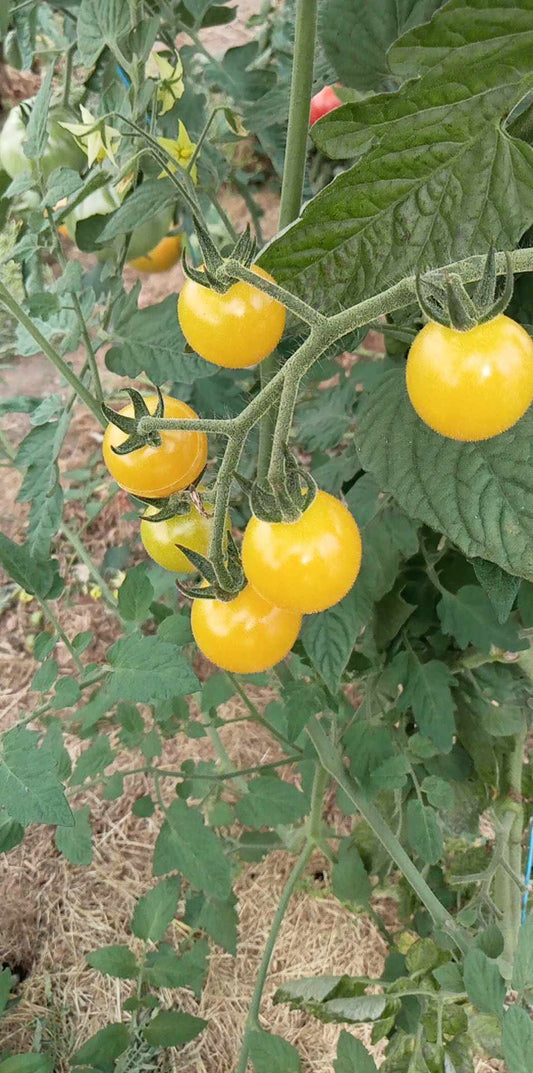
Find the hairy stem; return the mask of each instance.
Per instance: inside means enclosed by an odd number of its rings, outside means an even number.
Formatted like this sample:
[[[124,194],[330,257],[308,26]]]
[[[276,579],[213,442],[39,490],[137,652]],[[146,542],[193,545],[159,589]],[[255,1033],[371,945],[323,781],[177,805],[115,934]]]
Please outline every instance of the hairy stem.
[[[301,206],[304,180],[315,48],[318,0],[296,0],[295,35],[287,136],[284,165],[279,224],[280,230],[286,227],[298,217]],[[257,478],[262,481],[267,473],[275,424],[274,411],[268,411],[261,423]],[[261,387],[263,390],[276,372],[278,361],[276,351],[262,362],[260,369]]]
[[[301,299],[275,283],[265,279],[237,261],[229,258],[224,262],[224,272],[229,278],[243,280],[255,288],[266,293],[278,301],[305,323],[312,327],[325,324],[327,320],[325,316]]]
[[[374,804],[368,800],[364,792],[346,771],[340,754],[329,741],[320,723],[313,717],[306,726],[306,730],[314,745],[322,765],[333,777],[359,811],[429,912],[437,926],[445,930],[463,952],[468,948],[468,939],[431,889],[383,818]]]
[[[521,908],[522,894],[521,887],[514,877],[522,878],[522,843],[524,824],[524,810],[522,800],[522,777],[526,736],[525,724],[523,730],[516,734],[512,750],[508,759],[508,776],[509,786],[508,793],[498,807],[498,814],[506,829],[506,843],[503,849],[503,863],[496,872],[494,893],[495,903],[504,916],[501,924],[504,940],[504,959],[510,966],[513,962],[521,919]]]
[[[57,634],[67,649],[76,666],[77,670],[83,674],[83,665],[77,653],[61,625],[55,613],[51,608],[49,602],[45,599],[43,599],[36,595],[36,598],[45,614],[54,628]],[[32,718],[36,717],[34,712]]]
[[[79,536],[63,521],[61,524],[61,530],[67,540],[71,545],[78,557],[87,567],[93,579],[100,589],[107,604],[116,615],[119,615],[116,598],[103,577],[97,568]]]
[[[249,1052],[251,1032],[260,1028],[259,1019],[259,1012],[264,989],[272,956],[284,917],[295,889],[302,876],[316,844],[316,840],[320,833],[324,793],[328,781],[326,771],[317,763],[312,792],[310,817],[308,821],[306,841],[293,868],[282,893],[279,904],[270,929],[261,960],[248,1015],[236,1073],[246,1073]]]

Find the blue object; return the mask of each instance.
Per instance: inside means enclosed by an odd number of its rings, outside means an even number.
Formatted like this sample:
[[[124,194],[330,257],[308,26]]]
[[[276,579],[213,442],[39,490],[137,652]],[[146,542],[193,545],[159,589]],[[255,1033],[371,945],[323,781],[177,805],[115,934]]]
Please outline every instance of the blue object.
[[[525,884],[528,889],[531,882],[533,867],[533,818],[530,824],[529,845],[527,862],[525,876]],[[529,889],[525,890],[523,895],[522,908],[522,923],[526,922],[527,909],[529,894]]]
[[[117,72],[121,80],[125,86],[129,89],[131,85],[130,80],[126,73],[120,65],[117,65]]]

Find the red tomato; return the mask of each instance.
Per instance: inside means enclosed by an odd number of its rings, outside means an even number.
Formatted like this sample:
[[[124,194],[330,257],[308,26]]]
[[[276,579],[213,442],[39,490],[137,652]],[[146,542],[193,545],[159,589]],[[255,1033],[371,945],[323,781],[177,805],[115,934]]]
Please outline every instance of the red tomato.
[[[343,102],[340,100],[332,86],[326,86],[312,97],[310,111],[310,124],[311,126],[326,114],[340,106]]]

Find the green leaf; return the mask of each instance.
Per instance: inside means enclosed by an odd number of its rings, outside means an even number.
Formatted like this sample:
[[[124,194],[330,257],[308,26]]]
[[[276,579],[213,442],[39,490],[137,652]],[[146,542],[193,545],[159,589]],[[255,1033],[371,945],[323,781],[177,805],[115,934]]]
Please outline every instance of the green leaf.
[[[61,678],[57,681],[54,695],[51,702],[52,708],[56,710],[74,706],[81,699],[81,690],[77,680],[69,675]]]
[[[111,748],[108,737],[104,735],[98,735],[80,756],[70,780],[72,786],[81,785],[87,778],[91,778],[104,772],[107,767],[112,763],[115,758],[115,753]]]
[[[188,901],[187,910],[187,923],[194,922],[194,926],[203,930],[218,944],[226,951],[235,957],[237,949],[238,929],[239,918],[236,908],[236,898],[232,893],[227,900],[223,901],[196,896]]]
[[[9,968],[7,967],[0,972],[0,1014],[2,1014],[6,1007],[10,996],[10,994],[15,982],[12,974]]]
[[[143,623],[150,614],[150,606],[154,598],[154,589],[146,573],[148,567],[146,563],[141,563],[129,570],[118,591],[118,606],[121,617],[128,621]]]
[[[38,634],[34,641],[33,654],[34,658],[38,660],[45,660],[55,648],[57,643],[57,638],[54,633],[53,634],[46,630]]]
[[[92,67],[106,45],[112,50],[119,39],[128,32],[131,26],[130,6],[126,0],[82,0],[79,10],[77,24],[78,46],[81,61],[84,66]]]
[[[358,849],[349,838],[341,839],[337,860],[333,868],[333,892],[340,901],[355,903],[366,907],[370,902],[372,887]]]
[[[505,650],[516,651],[526,648],[528,643],[520,638],[517,624],[513,622],[499,623],[488,595],[478,586],[466,585],[455,594],[444,592],[437,606],[437,611],[443,632],[452,635],[463,649],[471,644],[488,654],[492,645]]]
[[[453,810],[454,804],[454,793],[452,785],[443,779],[436,776],[430,775],[423,780],[421,787],[422,791],[427,795],[429,803],[438,810],[445,811]]]
[[[482,950],[474,949],[467,954],[464,967],[464,980],[469,999],[481,1012],[494,1013],[501,1018],[503,1014],[503,1004],[505,996],[505,984],[498,967],[497,962],[489,958]]]
[[[229,896],[231,889],[231,877],[229,865],[224,855],[221,842],[212,830],[205,826],[202,815],[197,808],[189,808],[184,801],[177,799],[171,803],[157,840],[154,852],[153,867],[154,875],[159,876],[173,870],[180,871],[195,889],[203,891],[214,898],[223,901]]]
[[[408,654],[401,653],[400,658],[405,657],[405,670],[404,689],[397,703],[402,712],[410,708],[422,734],[433,742],[441,752],[449,752],[452,748],[455,729],[454,713],[455,709],[451,688],[455,683],[454,677],[445,664],[435,659],[423,664],[414,652]]]
[[[52,1060],[45,1055],[41,1054],[26,1053],[28,1054],[14,1055],[0,1062],[0,1073],[53,1073],[53,1069]]]
[[[488,596],[494,610],[498,623],[502,624],[506,623],[515,601],[520,585],[520,579],[504,571],[499,567],[482,559],[474,559],[473,564],[477,578]]]
[[[92,861],[93,854],[92,843],[92,832],[89,820],[90,809],[88,805],[73,811],[74,827],[58,827],[55,834],[55,843],[60,853],[73,865],[89,865]]]
[[[202,711],[207,712],[217,708],[232,698],[235,693],[235,687],[226,674],[222,673],[215,673],[209,677],[203,685],[201,699],[201,705]]]
[[[319,34],[326,56],[333,67],[340,82],[361,91],[389,90],[395,86],[396,80],[389,64],[387,54],[390,47],[401,35],[412,27],[429,20],[436,9],[442,4],[443,0],[388,0],[370,3],[365,0],[324,0],[319,9]]]
[[[149,953],[146,960],[145,979],[155,988],[190,988],[199,999],[208,968],[209,945],[205,939],[200,939],[195,942],[193,946],[178,953],[169,945],[164,943],[160,945],[159,949]]]
[[[517,991],[522,992],[533,988],[533,919],[529,918],[521,925],[518,935],[518,941],[517,948],[513,965],[512,986]]]
[[[393,494],[405,511],[448,537],[468,557],[482,557],[517,575],[533,579],[533,470],[529,462],[529,448],[533,433],[533,409],[513,429],[501,436],[474,443],[460,443],[435,434],[418,418],[407,397],[403,370],[399,369],[385,375],[366,401],[359,419],[359,450],[363,466],[372,472],[385,490]]]
[[[139,972],[139,966],[133,953],[127,945],[110,945],[89,953],[86,958],[88,964],[93,968],[110,976],[122,979],[135,979]]]
[[[152,1046],[167,1047],[184,1045],[197,1036],[207,1025],[207,1021],[189,1014],[172,1010],[165,1010],[158,1013],[143,1031],[144,1038]]]
[[[377,1068],[373,1059],[361,1042],[343,1029],[339,1037],[337,1049],[337,1056],[334,1066],[335,1073],[377,1073]]]
[[[0,535],[0,563],[15,582],[23,589],[42,598],[46,598],[52,587],[56,575],[53,562],[49,560],[42,562],[33,557],[29,551],[27,545],[19,545],[13,542],[1,532]]]
[[[379,789],[374,780],[375,771],[382,768],[383,764],[394,758],[394,748],[390,733],[384,726],[375,726],[360,722],[353,725],[347,732],[345,736],[345,750],[350,759],[350,769],[360,783],[368,790],[374,793]]]
[[[509,1073],[530,1073],[531,1067],[531,1056],[533,1052],[533,1023],[529,1015],[525,1010],[513,1005],[506,1011],[503,1021],[503,1048],[505,1060]]]
[[[168,615],[159,625],[157,631],[158,635],[161,639],[179,646],[186,645],[192,641],[193,637],[190,625],[190,616],[183,613]]]
[[[137,901],[132,919],[131,928],[134,935],[146,941],[157,942],[162,939],[166,931],[176,914],[181,887],[181,883],[179,877],[172,876],[165,879]]]
[[[44,693],[50,690],[56,679],[58,671],[58,667],[57,662],[53,659],[47,659],[38,669],[33,677],[30,688],[35,691]]]
[[[360,573],[350,593],[336,606],[318,615],[305,616],[300,636],[309,657],[331,691],[336,693],[342,675],[361,630],[368,624],[372,616],[374,603],[382,598],[394,585],[402,558],[415,554],[418,549],[417,526],[395,507],[387,507],[361,527],[363,546],[363,558]],[[358,481],[347,497],[348,506],[359,523],[361,504],[365,519],[365,495],[356,493]]]
[[[72,1066],[97,1066],[102,1063],[105,1068],[123,1053],[129,1045],[130,1039],[127,1025],[120,1023],[111,1023],[91,1037],[70,1059]]]
[[[128,700],[140,703],[152,703],[156,700],[170,699],[182,695],[196,692],[200,687],[197,679],[189,663],[177,653],[175,645],[162,641],[159,637],[134,634],[117,641],[108,652],[108,661],[114,670],[105,687],[105,692],[109,705],[119,700]]]
[[[483,727],[490,735],[497,737],[511,736],[521,731],[524,725],[525,714],[522,706],[501,705],[490,702],[484,704],[478,700],[477,709],[481,716]]]
[[[109,218],[101,232],[99,240],[104,246],[117,237],[131,232],[139,226],[139,220],[145,222],[157,216],[163,209],[176,206],[176,188],[170,179],[166,178],[146,180],[132,192]]]
[[[407,808],[407,835],[412,850],[420,856],[425,863],[434,864],[440,860],[443,850],[442,834],[434,810],[424,806],[417,800],[413,799],[409,801]]]
[[[11,818],[25,825],[32,822],[70,826],[74,823],[70,808],[64,795],[63,788],[56,775],[54,758],[46,749],[38,748],[39,734],[24,727],[16,727],[4,734],[0,741],[0,801]]]
[[[25,830],[23,826],[19,823],[8,819],[3,819],[0,814],[0,853],[6,853],[17,846],[23,841]]]
[[[54,64],[51,64],[36,96],[26,129],[26,133],[23,143],[23,149],[26,156],[31,160],[42,156],[49,136],[47,128],[48,122],[48,115],[51,97],[52,83],[54,72]]]
[[[121,797],[124,791],[124,775],[119,771],[118,771],[107,777],[102,792],[103,799],[107,801],[114,801]]]
[[[193,353],[186,352],[186,343],[180,329],[176,311],[176,296],[171,295],[163,301],[136,311],[114,325],[115,345],[106,353],[106,365],[112,372],[135,379],[143,370],[152,384],[160,385],[170,380],[190,384],[201,378],[214,375],[214,367]]]
[[[498,249],[513,249],[533,218],[533,190],[529,182],[533,151],[525,142],[512,138],[503,121],[532,85],[530,12],[509,4],[502,22],[500,0],[451,0],[435,15],[431,23],[415,31],[388,55],[392,70],[401,74],[406,51],[411,66],[427,57],[425,73],[395,92],[371,97],[333,111],[312,129],[317,148],[341,160],[358,158],[352,168],[341,174],[307,205],[300,219],[268,247],[260,262],[282,284],[327,313],[372,296],[423,266],[439,266],[488,249],[492,241]],[[433,473],[433,487],[439,492],[447,487]],[[357,68],[359,49],[355,49],[353,66]]]
[[[152,797],[148,795],[144,795],[136,800],[132,806],[132,812],[135,816],[143,818],[153,815],[155,809],[155,805]]]
[[[301,1067],[299,1055],[293,1046],[281,1037],[259,1030],[255,1030],[250,1033],[249,1040],[249,1049],[250,1057],[255,1073],[300,1073]]]
[[[236,814],[241,823],[245,826],[252,827],[273,826],[277,824],[289,824],[301,819],[305,816],[308,810],[308,803],[303,793],[295,786],[278,778],[269,776],[263,776],[252,779],[248,784],[248,793],[238,801],[236,808]]]

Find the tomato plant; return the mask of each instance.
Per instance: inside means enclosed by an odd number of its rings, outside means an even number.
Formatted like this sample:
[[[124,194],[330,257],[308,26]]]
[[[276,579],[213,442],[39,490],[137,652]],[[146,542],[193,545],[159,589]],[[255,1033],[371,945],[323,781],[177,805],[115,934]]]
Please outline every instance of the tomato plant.
[[[0,853],[21,870],[42,837],[47,871],[38,899],[49,897],[55,880],[120,851],[125,862],[112,877],[122,932],[101,903],[101,865],[87,871],[87,902],[105,939],[83,942],[83,1002],[67,990],[77,975],[51,961],[72,930],[63,895],[37,914],[32,883],[3,915],[20,919],[32,959],[30,987],[8,957],[0,977],[0,1070],[155,1069],[173,1060],[166,1049],[191,1046],[177,1064],[240,1073],[301,1073],[301,1026],[339,1023],[340,1037],[324,1033],[317,1061],[343,1073],[477,1073],[501,1063],[507,1073],[528,1073],[533,1040],[532,783],[530,756],[533,667],[533,300],[533,62],[533,1],[476,0],[271,2],[244,24],[243,6],[212,0],[171,4],[88,0],[66,5],[33,2],[0,4],[3,55],[38,87],[30,105],[8,107],[12,72],[2,81],[6,116],[0,136],[1,324],[4,353],[0,479],[5,503],[0,547],[5,715],[0,732]],[[272,887],[272,860],[286,873],[241,1027],[221,992],[230,958],[256,945],[257,890]],[[281,1040],[264,994],[285,915],[295,891],[301,900],[274,1000],[299,1011]],[[344,933],[369,937],[375,975],[354,975],[327,916],[335,902]],[[326,931],[323,976],[301,978],[311,897]],[[198,1004],[210,961],[227,1055],[209,1028],[213,989]],[[47,919],[46,945],[32,922]]]

